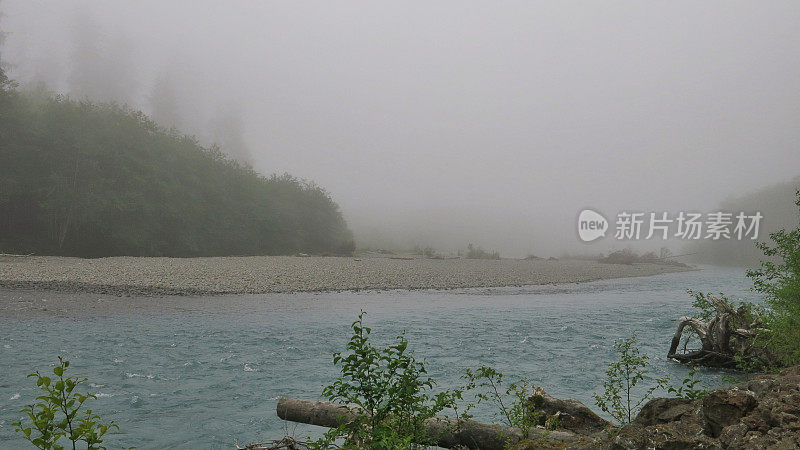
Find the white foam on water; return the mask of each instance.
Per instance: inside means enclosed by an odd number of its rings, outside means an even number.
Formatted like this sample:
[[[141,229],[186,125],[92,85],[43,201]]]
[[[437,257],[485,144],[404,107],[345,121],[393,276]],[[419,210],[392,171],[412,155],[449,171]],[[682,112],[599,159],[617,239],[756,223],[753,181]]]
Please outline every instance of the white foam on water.
[[[16,400],[20,398],[20,393],[14,393],[10,398],[10,400]]]
[[[142,375],[144,374],[132,373],[126,373],[126,377],[129,378],[140,378],[153,379],[155,378],[152,374]]]

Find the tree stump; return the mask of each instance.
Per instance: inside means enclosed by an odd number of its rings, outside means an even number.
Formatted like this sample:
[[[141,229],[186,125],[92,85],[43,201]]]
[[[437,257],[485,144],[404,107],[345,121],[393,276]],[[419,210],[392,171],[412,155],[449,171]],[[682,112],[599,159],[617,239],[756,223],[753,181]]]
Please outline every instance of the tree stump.
[[[712,319],[706,322],[694,317],[685,316],[678,319],[678,326],[674,336],[667,356],[680,362],[689,364],[723,368],[738,368],[741,362],[763,363],[767,358],[766,349],[756,344],[754,340],[758,332],[769,331],[761,327],[762,322],[760,317],[744,305],[735,308],[726,300],[713,296],[708,296],[717,313]],[[702,348],[689,351],[684,348],[682,352],[678,351],[685,327],[690,328],[699,339]]]

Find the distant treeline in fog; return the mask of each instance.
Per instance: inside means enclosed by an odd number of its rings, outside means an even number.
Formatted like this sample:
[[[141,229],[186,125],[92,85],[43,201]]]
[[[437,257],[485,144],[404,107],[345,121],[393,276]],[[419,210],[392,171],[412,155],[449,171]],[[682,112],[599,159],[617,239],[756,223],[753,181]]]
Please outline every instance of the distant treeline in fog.
[[[195,256],[311,253],[345,253],[353,251],[352,236],[336,204],[323,189],[288,175],[266,177],[224,155],[218,148],[204,148],[193,138],[159,126],[142,113],[112,105],[99,105],[44,93],[20,92],[6,82],[0,89],[0,253],[28,253],[93,257],[117,255],[150,256]]]
[[[763,252],[757,248],[755,242],[762,241],[769,241],[769,233],[782,228],[792,229],[796,227],[798,219],[795,203],[795,193],[800,187],[800,176],[790,181],[773,185],[745,195],[728,199],[720,204],[718,210],[735,214],[741,211],[752,214],[759,210],[764,217],[761,222],[758,239],[755,241],[750,239],[738,240],[734,239],[710,240],[700,240],[687,245],[685,249],[686,253],[695,253],[692,257],[693,262],[721,265],[738,266],[756,266],[764,257]]]

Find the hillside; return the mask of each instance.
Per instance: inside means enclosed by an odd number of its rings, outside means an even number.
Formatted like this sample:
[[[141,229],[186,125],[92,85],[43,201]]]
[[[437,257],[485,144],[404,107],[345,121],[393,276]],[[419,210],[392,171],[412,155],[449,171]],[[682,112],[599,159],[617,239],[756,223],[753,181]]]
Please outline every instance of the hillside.
[[[768,241],[770,233],[783,228],[792,228],[797,222],[797,210],[794,206],[795,193],[800,187],[800,176],[790,181],[772,185],[745,195],[730,198],[722,202],[717,210],[736,213],[742,211],[752,214],[759,210],[764,217],[761,223],[757,241]],[[715,241],[711,240],[694,241],[686,246],[684,253],[694,253],[692,262],[729,266],[756,266],[764,256],[762,251],[758,249],[753,240],[749,239],[741,240],[729,239]]]
[[[9,87],[0,91],[0,253],[29,253],[89,257],[126,255],[135,256],[166,256],[271,255],[296,253],[351,253],[353,238],[336,204],[322,188],[288,175],[265,177],[225,156],[218,148],[203,148],[194,138],[161,127],[140,112],[113,105],[99,105],[46,94],[22,92]]]

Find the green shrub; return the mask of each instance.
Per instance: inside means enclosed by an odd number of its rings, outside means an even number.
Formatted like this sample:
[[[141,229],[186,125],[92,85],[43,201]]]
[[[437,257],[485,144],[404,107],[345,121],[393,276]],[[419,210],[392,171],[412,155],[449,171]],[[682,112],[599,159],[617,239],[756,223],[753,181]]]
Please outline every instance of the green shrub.
[[[356,419],[337,428],[329,430],[321,440],[305,445],[317,449],[342,448],[336,442],[344,440],[343,448],[395,449],[423,448],[435,443],[438,437],[427,435],[423,424],[425,420],[449,410],[453,412],[457,423],[472,417],[470,412],[478,403],[487,402],[497,407],[505,425],[517,427],[527,434],[532,427],[545,424],[545,415],[537,411],[531,396],[534,392],[532,385],[525,380],[505,386],[503,374],[490,367],[482,366],[475,370],[467,370],[464,376],[465,386],[433,394],[436,381],[428,376],[425,362],[416,360],[408,347],[408,342],[402,334],[398,336],[395,343],[384,348],[377,348],[370,341],[371,329],[364,324],[365,314],[363,310],[351,325],[353,333],[347,345],[347,353],[334,353],[333,361],[342,374],[330,385],[324,388],[323,396],[331,402],[359,407]],[[463,401],[466,392],[474,392],[475,403]],[[551,420],[550,427],[558,425]]]
[[[800,364],[800,227],[792,231],[780,230],[769,235],[775,246],[762,242],[757,245],[769,259],[761,262],[761,268],[754,270],[750,270],[746,273],[754,282],[754,289],[763,295],[768,308],[765,315],[765,325],[770,331],[759,337],[775,354],[784,366]],[[796,204],[800,209],[800,191],[796,191]]]
[[[677,398],[696,399],[704,397],[710,391],[697,387],[701,382],[697,377],[697,371],[695,366],[691,366],[690,371],[687,377],[683,379],[681,385],[676,387],[671,385],[668,389],[668,392],[674,394]]]
[[[436,437],[426,435],[422,422],[448,408],[454,408],[456,400],[461,398],[461,390],[450,390],[432,394],[436,382],[428,376],[425,363],[416,359],[408,348],[408,342],[402,334],[398,336],[395,343],[385,348],[377,348],[368,340],[372,329],[364,325],[365,312],[361,313],[351,326],[353,333],[347,345],[348,353],[334,353],[333,363],[340,368],[341,374],[332,384],[324,388],[323,394],[329,401],[360,407],[361,414],[353,421],[331,430],[315,444],[315,448],[330,448],[337,439],[345,438],[345,448],[397,449],[422,448],[435,442]]]
[[[467,369],[463,378],[468,382],[463,390],[468,391],[478,390],[475,394],[477,404],[488,402],[492,404],[500,411],[503,422],[508,426],[519,428],[525,436],[535,426],[544,424],[546,417],[542,412],[536,411],[536,406],[531,399],[534,393],[534,388],[529,381],[525,380],[510,384],[504,389],[504,375],[489,366],[481,366],[476,370]],[[504,400],[504,396],[511,396],[511,402]]]
[[[36,385],[44,394],[36,398],[39,402],[29,405],[21,411],[26,414],[26,421],[21,420],[12,424],[17,432],[22,433],[23,437],[39,449],[60,450],[66,448],[58,441],[65,437],[70,443],[73,450],[77,449],[77,443],[83,442],[88,450],[106,449],[102,444],[104,435],[112,428],[119,428],[113,421],[107,424],[101,423],[101,418],[90,409],[85,409],[84,404],[88,401],[96,399],[95,395],[78,393],[75,388],[88,380],[84,378],[64,377],[70,363],[59,356],[59,363],[53,370],[54,378],[40,374],[38,371],[27,376],[36,379]]]
[[[621,425],[630,423],[638,410],[645,402],[651,398],[656,390],[666,388],[669,379],[664,378],[656,379],[656,384],[644,390],[638,387],[648,373],[649,357],[641,353],[636,346],[637,338],[635,334],[630,338],[620,341],[615,341],[614,348],[617,355],[617,360],[609,364],[604,383],[604,392],[600,394],[594,394],[595,403],[600,409],[608,414]]]

